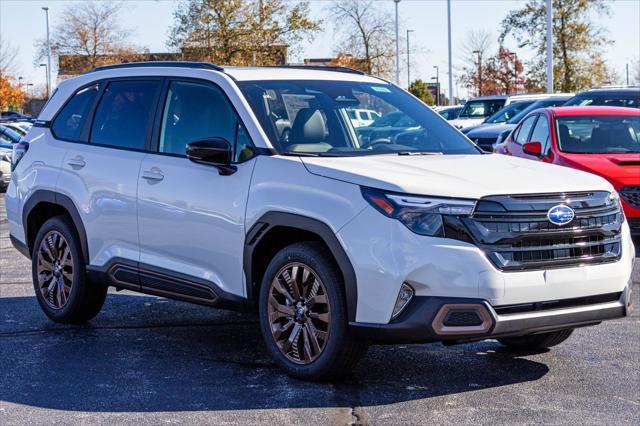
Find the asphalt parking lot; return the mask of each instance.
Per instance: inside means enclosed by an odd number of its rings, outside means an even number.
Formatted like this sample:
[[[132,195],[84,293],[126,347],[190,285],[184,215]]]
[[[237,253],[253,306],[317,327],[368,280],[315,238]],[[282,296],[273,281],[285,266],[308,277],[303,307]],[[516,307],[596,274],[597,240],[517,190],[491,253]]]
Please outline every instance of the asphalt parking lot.
[[[566,343],[543,353],[518,353],[507,351],[494,341],[448,347],[439,344],[372,347],[351,378],[339,383],[304,383],[285,376],[266,355],[255,317],[125,292],[110,294],[102,312],[89,325],[61,327],[45,319],[33,295],[29,262],[10,246],[3,195],[0,194],[0,381],[0,424],[84,424],[107,423],[155,424],[162,423],[200,424],[429,424],[470,423],[640,424],[640,321],[637,308],[632,317],[578,330]],[[635,307],[640,307],[640,259],[636,261],[634,293]]]

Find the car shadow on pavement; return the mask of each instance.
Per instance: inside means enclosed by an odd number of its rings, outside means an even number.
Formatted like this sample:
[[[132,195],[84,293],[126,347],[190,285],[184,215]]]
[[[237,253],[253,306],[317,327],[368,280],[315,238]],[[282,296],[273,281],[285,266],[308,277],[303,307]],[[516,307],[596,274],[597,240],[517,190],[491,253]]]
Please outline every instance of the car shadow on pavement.
[[[0,298],[0,401],[61,410],[97,412],[133,412],[325,407],[350,407],[382,405],[503,386],[537,380],[548,372],[547,366],[505,350],[495,341],[448,347],[439,344],[423,345],[373,346],[350,377],[335,383],[309,383],[290,378],[275,366],[265,351],[255,316],[210,309],[153,297],[110,294],[103,310],[91,323],[83,325],[58,325],[48,321],[40,311],[34,297]]]

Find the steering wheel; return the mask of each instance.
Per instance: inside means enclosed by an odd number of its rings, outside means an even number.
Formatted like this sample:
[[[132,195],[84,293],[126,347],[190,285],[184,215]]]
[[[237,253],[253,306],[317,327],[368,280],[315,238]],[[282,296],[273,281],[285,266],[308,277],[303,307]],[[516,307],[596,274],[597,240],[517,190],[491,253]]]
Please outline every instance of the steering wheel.
[[[379,138],[372,141],[370,141],[360,146],[361,149],[371,149],[376,146],[379,145],[386,144],[390,144],[392,143],[390,139],[388,138]]]

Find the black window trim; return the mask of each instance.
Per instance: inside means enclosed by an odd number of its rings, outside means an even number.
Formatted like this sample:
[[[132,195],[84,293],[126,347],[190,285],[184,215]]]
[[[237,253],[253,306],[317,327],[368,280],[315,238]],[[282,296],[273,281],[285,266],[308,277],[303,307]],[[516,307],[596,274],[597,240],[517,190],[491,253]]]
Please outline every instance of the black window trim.
[[[171,83],[180,82],[207,85],[211,86],[220,91],[230,106],[235,116],[234,137],[234,141],[229,141],[232,145],[234,158],[235,158],[237,146],[238,130],[239,125],[243,126],[246,134],[252,145],[255,154],[241,162],[234,162],[231,164],[242,164],[253,159],[259,155],[272,155],[271,150],[266,148],[258,148],[248,132],[247,127],[243,121],[235,106],[223,88],[213,81],[199,78],[175,76],[175,77],[165,77],[165,83],[161,89],[160,100],[157,105],[155,113],[148,152],[149,154],[181,158],[186,158],[186,154],[178,154],[159,151],[161,129],[164,110],[168,93]]]

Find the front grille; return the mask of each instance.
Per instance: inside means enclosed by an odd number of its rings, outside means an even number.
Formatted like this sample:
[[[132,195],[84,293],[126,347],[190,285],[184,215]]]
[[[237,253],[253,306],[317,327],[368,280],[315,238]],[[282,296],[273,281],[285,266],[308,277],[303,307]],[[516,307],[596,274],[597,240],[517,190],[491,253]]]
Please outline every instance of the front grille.
[[[640,218],[627,218],[631,234],[634,236],[640,236]]]
[[[457,327],[464,326],[478,326],[483,323],[483,319],[478,315],[477,311],[473,310],[451,310],[446,316],[443,322],[445,326]]]
[[[620,191],[621,196],[631,207],[636,208],[640,208],[640,186],[624,186]]]
[[[542,269],[575,265],[610,262],[619,259],[621,254],[621,226],[622,216],[618,206],[610,201],[608,192],[600,191],[589,193],[547,194],[524,196],[496,196],[486,197],[480,200],[472,217],[460,219],[468,230],[473,242],[479,246],[499,269],[506,270]],[[565,226],[555,225],[548,220],[547,211],[558,204],[569,205],[575,211],[575,218]]]

